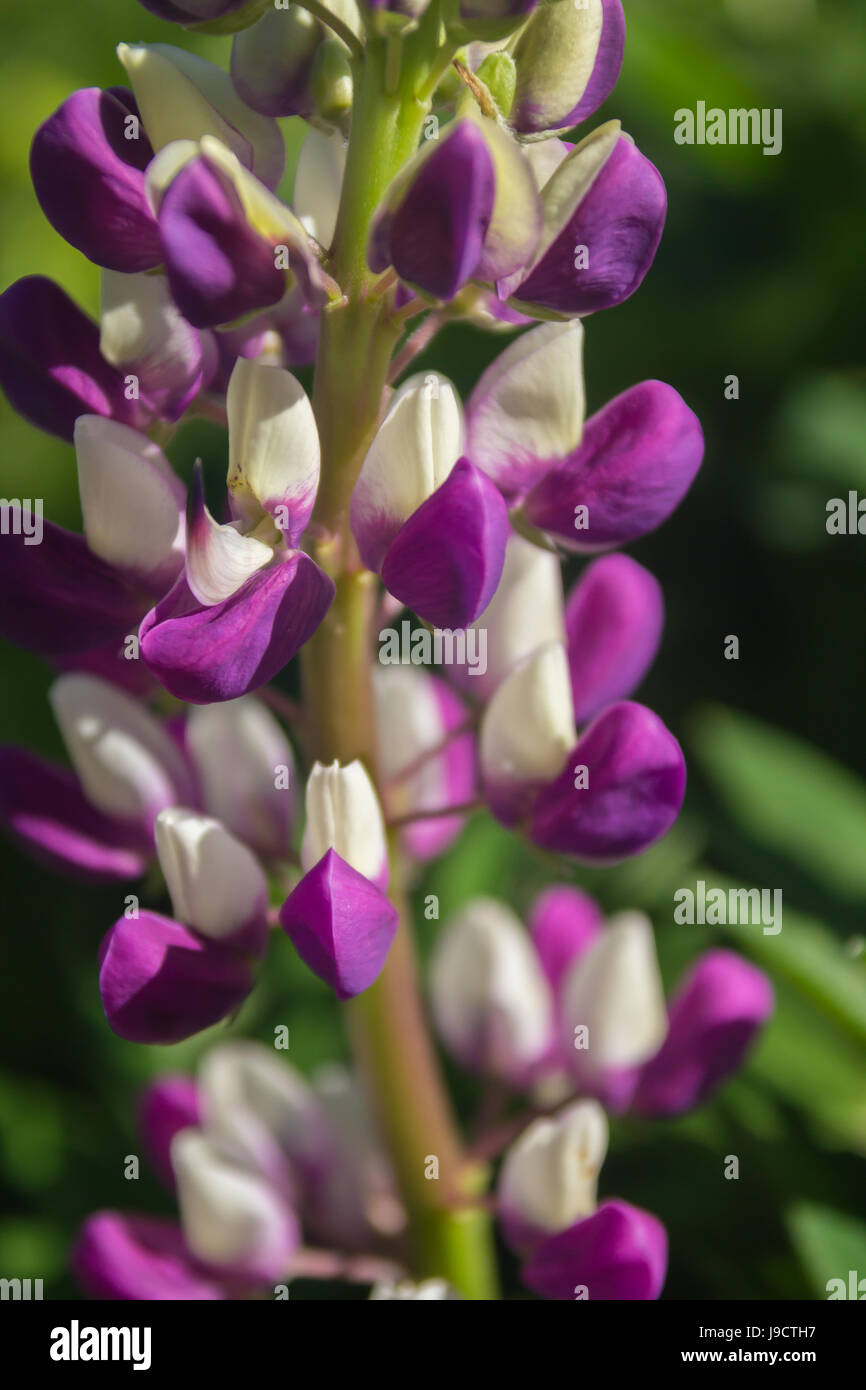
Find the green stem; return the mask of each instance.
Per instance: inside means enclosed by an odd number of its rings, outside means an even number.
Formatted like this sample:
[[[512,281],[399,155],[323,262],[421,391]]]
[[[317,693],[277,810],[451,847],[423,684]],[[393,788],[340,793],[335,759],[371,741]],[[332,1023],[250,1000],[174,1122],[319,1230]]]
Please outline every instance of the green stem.
[[[323,313],[313,397],[322,446],[322,478],[316,506],[313,557],[335,579],[336,595],[330,611],[302,654],[308,741],[311,755],[322,761],[361,759],[379,784],[372,686],[372,622],[379,581],[361,566],[349,527],[349,501],[361,464],[378,425],[391,358],[400,333],[383,299],[370,295],[375,281],[365,260],[372,216],[388,183],[415,151],[428,106],[415,97],[421,65],[433,46],[422,25],[405,43],[398,91],[385,93],[386,44],[371,37],[364,62],[355,65],[355,100],[343,192],[331,262],[346,298]],[[402,919],[384,970],[371,988],[344,1007],[351,1040],[374,1105],[407,1211],[414,1275],[445,1277],[468,1299],[496,1299],[496,1275],[489,1214],[471,1202],[487,1184],[486,1167],[465,1157],[424,1013],[398,853],[392,843],[391,896]]]

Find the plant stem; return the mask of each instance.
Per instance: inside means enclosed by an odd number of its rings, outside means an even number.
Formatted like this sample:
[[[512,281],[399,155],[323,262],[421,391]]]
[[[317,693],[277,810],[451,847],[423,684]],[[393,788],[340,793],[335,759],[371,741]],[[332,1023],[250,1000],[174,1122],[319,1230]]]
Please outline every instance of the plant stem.
[[[370,627],[379,581],[361,566],[349,527],[349,501],[360,467],[378,424],[390,361],[399,333],[381,299],[370,297],[374,281],[365,260],[372,216],[387,184],[416,149],[427,106],[414,97],[425,42],[422,27],[405,42],[398,92],[385,91],[386,44],[370,37],[364,62],[356,64],[353,121],[332,262],[347,299],[323,314],[313,396],[322,447],[322,475],[315,517],[318,529],[312,555],[334,580],[337,592],[329,613],[302,653],[308,740],[311,755],[323,761],[362,759],[378,785]],[[468,1299],[497,1298],[489,1214],[468,1204],[486,1182],[486,1167],[466,1161],[423,1011],[397,845],[392,839],[391,895],[402,919],[384,969],[374,985],[344,1007],[349,1032],[392,1161],[408,1216],[414,1275],[445,1277]]]

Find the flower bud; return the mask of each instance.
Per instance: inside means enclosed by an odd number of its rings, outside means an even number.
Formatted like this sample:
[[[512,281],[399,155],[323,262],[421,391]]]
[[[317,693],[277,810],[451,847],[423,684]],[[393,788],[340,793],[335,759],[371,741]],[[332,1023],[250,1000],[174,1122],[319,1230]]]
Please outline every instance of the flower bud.
[[[171,1147],[183,1232],[189,1249],[200,1262],[242,1278],[271,1283],[285,1275],[301,1237],[294,1213],[264,1178],[235,1164],[220,1146],[199,1130],[188,1129],[176,1134]]]
[[[537,8],[519,38],[513,54],[517,72],[512,125],[523,134],[574,126],[592,114],[613,90],[621,69],[625,38],[625,20],[620,0],[587,0],[580,5],[571,0],[551,0]]]
[[[216,34],[231,33],[255,22],[263,10],[271,6],[275,0],[138,0],[146,9],[160,18],[193,29]]]
[[[326,766],[316,762],[310,774],[306,789],[306,808],[307,820],[301,846],[301,863],[305,870],[311,869],[329,849],[334,849],[353,869],[381,887],[387,883],[387,849],[382,811],[369,775],[360,761],[356,760],[343,768],[336,762]]]
[[[538,790],[559,775],[577,742],[567,661],[564,646],[552,642],[531,654],[512,669],[496,690],[483,716],[480,737],[480,760],[485,792],[495,815],[509,825],[519,822]]]
[[[497,1189],[498,1212],[509,1244],[518,1250],[530,1249],[546,1236],[566,1229],[595,1210],[597,1178],[608,1147],[608,1124],[603,1108],[595,1100],[581,1100],[567,1106],[552,1118],[541,1118],[530,1124],[506,1153],[499,1175]]]
[[[320,117],[330,124],[338,125],[351,113],[353,90],[352,70],[345,46],[339,39],[326,39],[319,45],[313,61],[310,85],[315,108]]]
[[[508,52],[500,50],[487,55],[477,70],[476,75],[486,86],[500,114],[504,117],[509,116],[514,100],[516,84],[516,70],[514,60]]]
[[[295,4],[284,9],[269,8],[256,24],[236,34],[233,42],[231,60],[231,76],[235,89],[244,102],[255,111],[271,117],[298,116],[307,117],[314,111],[310,80],[313,60],[324,33],[322,25],[306,10]]]
[[[261,952],[266,938],[267,883],[260,866],[248,848],[233,836],[216,819],[177,807],[171,807],[160,812],[155,823],[157,853],[171,899],[175,917],[210,940],[229,942],[247,951]]]

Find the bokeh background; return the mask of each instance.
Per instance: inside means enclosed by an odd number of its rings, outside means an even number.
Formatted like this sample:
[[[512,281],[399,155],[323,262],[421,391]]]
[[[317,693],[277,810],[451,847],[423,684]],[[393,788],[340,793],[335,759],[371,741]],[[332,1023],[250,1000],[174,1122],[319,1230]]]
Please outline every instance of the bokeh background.
[[[684,742],[691,774],[686,810],[671,835],[650,853],[617,869],[574,875],[611,909],[636,905],[652,913],[667,981],[711,943],[735,944],[772,975],[779,1008],[746,1069],[703,1110],[674,1123],[616,1122],[600,1189],[656,1211],[671,1232],[671,1267],[664,1298],[822,1298],[829,1278],[866,1274],[866,768],[864,574],[865,537],[826,534],[826,503],[866,486],[866,376],[863,357],[866,112],[866,6],[853,0],[627,0],[628,42],[621,84],[595,121],[616,115],[665,175],[671,207],[660,254],[644,286],[628,304],[587,322],[586,371],[590,410],[646,376],[674,383],[703,420],[709,448],[700,478],[676,516],[632,551],[663,582],[668,614],[663,650],[641,693]],[[135,1184],[123,1178],[124,1155],[139,1151],[134,1122],[137,1091],[149,1075],[191,1067],[206,1038],[171,1049],[137,1047],[114,1038],[102,1017],[96,986],[95,948],[119,909],[117,890],[75,886],[38,869],[2,843],[0,968],[0,1274],[45,1278],[47,1297],[77,1296],[66,1269],[68,1246],[84,1214],[100,1205],[168,1211],[167,1200],[145,1168]],[[120,40],[178,40],[178,32],[127,0],[45,4],[4,6],[0,22],[0,285],[33,271],[55,277],[92,313],[98,305],[98,272],[46,225],[29,185],[26,160],[33,131],[73,88],[122,81],[113,46]],[[234,1030],[270,1042],[276,1023],[291,1026],[291,1059],[303,1069],[346,1055],[336,1009],[327,992],[276,942],[262,980]],[[417,885],[417,894],[439,893],[443,919],[474,892],[493,892],[523,911],[548,872],[507,834],[477,817],[456,849]],[[44,497],[47,518],[80,526],[72,449],[19,421],[0,399],[0,494]],[[673,891],[702,879],[783,890],[783,932],[673,925]],[[2,645],[0,739],[63,756],[45,698],[51,674],[39,660]],[[672,113],[700,100],[709,106],[783,109],[783,153],[766,158],[759,147],[677,146]],[[471,329],[453,329],[423,358],[469,389],[500,343]],[[182,472],[198,452],[218,474],[225,443],[213,426],[184,427],[171,452]],[[226,63],[230,40],[186,38],[203,55]],[[460,1105],[470,1112],[476,1090],[451,1072]],[[727,1154],[740,1156],[740,1180],[722,1177]],[[422,952],[438,928],[418,915]],[[739,660],[723,658],[728,635],[740,637]],[[739,400],[725,400],[725,377],[739,377]]]

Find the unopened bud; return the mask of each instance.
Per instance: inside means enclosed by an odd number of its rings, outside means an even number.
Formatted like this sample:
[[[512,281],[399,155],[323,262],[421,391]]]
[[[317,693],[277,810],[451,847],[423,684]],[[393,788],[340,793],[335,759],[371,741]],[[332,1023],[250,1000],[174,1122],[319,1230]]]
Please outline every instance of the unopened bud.
[[[336,125],[352,108],[353,84],[350,64],[346,48],[339,39],[327,39],[318,46],[313,64],[311,79],[311,90],[315,108],[324,120]]]

